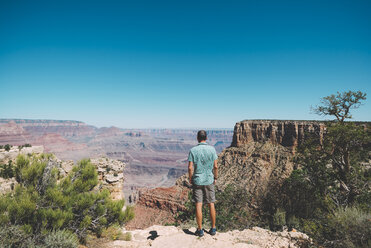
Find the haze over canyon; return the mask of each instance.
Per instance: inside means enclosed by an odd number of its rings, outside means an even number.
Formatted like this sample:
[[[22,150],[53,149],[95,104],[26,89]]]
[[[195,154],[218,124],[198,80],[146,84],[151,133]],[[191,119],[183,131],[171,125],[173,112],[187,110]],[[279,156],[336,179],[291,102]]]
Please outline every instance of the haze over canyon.
[[[76,161],[85,158],[96,158],[104,156],[112,159],[116,159],[129,164],[125,170],[125,196],[128,196],[139,187],[149,187],[170,186],[174,185],[176,179],[186,172],[186,161],[188,152],[191,147],[197,144],[196,135],[197,129],[125,129],[112,126],[99,128],[80,121],[62,120],[1,119],[0,120],[0,144],[23,145],[27,143],[44,146],[45,152],[55,153],[59,159]],[[226,147],[231,144],[234,129],[208,129],[208,142],[216,148],[217,152],[221,152]]]

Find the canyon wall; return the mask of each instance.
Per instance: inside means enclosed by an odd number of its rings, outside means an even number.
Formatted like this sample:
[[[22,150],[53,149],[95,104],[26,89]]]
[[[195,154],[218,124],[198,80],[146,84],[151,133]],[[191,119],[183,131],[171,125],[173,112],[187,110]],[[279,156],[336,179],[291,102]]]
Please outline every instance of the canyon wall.
[[[319,134],[321,138],[325,130],[325,125],[323,122],[313,121],[301,121],[279,120],[245,120],[235,124],[233,138],[231,146],[236,147],[243,146],[252,142],[264,142],[269,141],[273,144],[281,145],[285,147],[295,148],[305,140],[305,135],[307,132]]]
[[[21,127],[26,131],[34,136],[40,136],[46,133],[56,133],[61,135],[65,137],[91,136],[95,134],[97,128],[93,126],[85,124],[85,123],[80,121],[66,120],[53,120],[31,119],[0,119],[0,123],[7,123],[12,122],[16,123],[20,127]]]
[[[31,143],[32,137],[22,126],[17,125],[15,121],[10,121],[8,122],[0,122],[0,145],[10,144],[13,145],[23,145],[27,143]]]

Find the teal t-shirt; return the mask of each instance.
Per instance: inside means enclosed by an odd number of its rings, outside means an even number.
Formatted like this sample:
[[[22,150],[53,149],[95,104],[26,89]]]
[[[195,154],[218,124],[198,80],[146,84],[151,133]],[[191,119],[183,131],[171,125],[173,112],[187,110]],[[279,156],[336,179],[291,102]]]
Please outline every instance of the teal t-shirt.
[[[211,185],[214,181],[213,168],[214,162],[217,158],[216,151],[214,147],[209,145],[203,142],[192,148],[189,153],[188,160],[189,161],[194,163],[194,171],[192,179],[193,183],[197,185]]]

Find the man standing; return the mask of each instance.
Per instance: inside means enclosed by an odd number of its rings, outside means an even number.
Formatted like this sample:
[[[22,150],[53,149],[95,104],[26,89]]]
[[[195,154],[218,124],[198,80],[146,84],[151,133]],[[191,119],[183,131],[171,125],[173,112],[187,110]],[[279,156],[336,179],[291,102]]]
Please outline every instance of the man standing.
[[[193,199],[196,205],[196,217],[198,228],[195,234],[201,237],[205,234],[202,228],[202,205],[204,201],[209,205],[211,224],[212,222],[212,227],[209,232],[212,236],[216,234],[216,213],[214,204],[215,202],[215,189],[214,185],[218,175],[217,160],[217,155],[214,147],[209,145],[206,143],[207,137],[206,131],[200,130],[197,134],[198,145],[192,148],[189,153],[188,160],[188,166],[189,180],[193,187]]]

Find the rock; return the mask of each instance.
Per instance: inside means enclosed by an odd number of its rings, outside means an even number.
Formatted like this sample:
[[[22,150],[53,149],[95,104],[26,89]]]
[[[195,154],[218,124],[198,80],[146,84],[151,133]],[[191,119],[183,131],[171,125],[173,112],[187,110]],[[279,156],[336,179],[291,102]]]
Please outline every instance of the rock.
[[[115,175],[117,176],[110,174],[109,174],[105,176],[105,180],[109,183],[111,184],[119,181],[122,179],[123,179],[123,175]]]
[[[19,146],[15,146],[11,147],[10,151],[5,151],[4,149],[0,149],[0,163],[8,163],[9,160],[12,160],[14,162],[19,154],[27,155],[30,154],[40,154],[44,152],[44,148],[45,147],[41,146],[23,147],[20,151],[18,147]]]
[[[144,189],[139,189],[139,199],[137,203],[138,204],[149,207],[156,208],[163,210],[169,211],[174,214],[179,213],[177,212],[185,210],[184,204],[188,197],[188,190],[185,188],[177,186],[172,187],[166,188]]]
[[[270,142],[260,143],[251,141],[251,142],[242,147],[230,147],[226,149],[219,155],[218,162],[218,167],[219,173],[217,184],[218,189],[223,190],[227,185],[232,184],[238,188],[242,188],[250,194],[253,199],[249,205],[257,207],[261,199],[265,197],[270,192],[276,192],[282,184],[285,179],[289,177],[294,167],[292,160],[292,154],[290,150],[280,145],[274,144]]]
[[[281,145],[285,147],[295,148],[305,140],[305,132],[315,132],[322,136],[326,128],[325,124],[323,122],[315,121],[300,121],[278,120],[246,120],[236,123],[234,130],[233,140],[231,146],[234,147],[240,147],[253,142],[264,142],[269,141],[273,144]]]
[[[126,164],[120,161],[104,157],[98,158],[92,158],[90,162],[97,167],[98,177],[100,184],[98,187],[106,188],[110,191],[112,199],[117,200],[124,199],[123,189],[124,179],[124,169]]]
[[[14,189],[14,188],[17,184],[15,178],[4,179],[5,178],[0,177],[0,195],[5,194],[9,192]]]
[[[219,232],[214,236],[205,233],[205,236],[201,238],[194,236],[195,228],[187,229],[183,230],[177,227],[171,226],[163,226],[155,225],[143,230],[134,230],[130,231],[132,235],[132,241],[125,241],[119,240],[107,243],[104,247],[110,247],[114,248],[125,247],[156,247],[160,248],[167,247],[187,248],[208,247],[235,247],[258,248],[262,247],[277,248],[294,248],[302,247],[311,243],[311,240],[304,234],[299,238],[294,238],[289,235],[283,236],[277,233],[257,227],[240,231],[236,230],[223,233]]]

